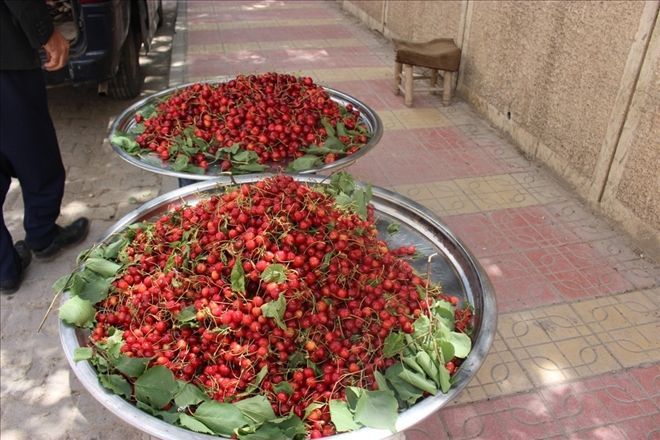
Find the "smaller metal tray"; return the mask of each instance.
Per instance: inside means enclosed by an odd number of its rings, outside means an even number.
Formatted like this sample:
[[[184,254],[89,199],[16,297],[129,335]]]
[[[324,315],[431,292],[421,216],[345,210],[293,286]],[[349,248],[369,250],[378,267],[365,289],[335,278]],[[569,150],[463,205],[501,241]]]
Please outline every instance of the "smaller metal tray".
[[[359,150],[351,155],[345,156],[332,163],[298,172],[300,174],[314,174],[326,171],[333,171],[348,167],[370,151],[381,139],[383,132],[383,125],[377,113],[364,103],[349,95],[328,87],[323,87],[333,101],[344,107],[349,104],[360,112],[360,121],[365,124],[371,135],[367,143]],[[205,174],[189,173],[173,170],[170,164],[164,161],[155,153],[149,153],[140,157],[130,155],[120,147],[110,142],[113,150],[123,159],[135,166],[151,172],[184,179],[195,180],[209,180],[224,177],[228,180],[229,172],[222,172],[217,165],[210,165]],[[136,125],[135,115],[148,106],[156,104],[176,91],[194,84],[189,83],[179,86],[169,88],[149,96],[135,103],[122,112],[114,121],[109,132],[108,139],[112,139],[114,135],[126,133]],[[271,164],[265,172],[278,173],[289,165],[289,160]],[[221,81],[210,82],[216,84],[230,80],[230,77]]]

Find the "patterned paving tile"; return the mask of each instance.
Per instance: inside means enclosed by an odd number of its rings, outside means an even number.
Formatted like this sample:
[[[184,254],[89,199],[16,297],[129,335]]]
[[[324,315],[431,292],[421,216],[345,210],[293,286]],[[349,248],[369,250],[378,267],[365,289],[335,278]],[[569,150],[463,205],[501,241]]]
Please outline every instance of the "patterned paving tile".
[[[500,175],[496,176],[489,176],[461,179],[457,179],[456,183],[477,206],[482,210],[490,210],[529,206],[538,204],[538,201],[530,194],[514,179],[509,175]]]
[[[432,108],[418,108],[396,110],[393,112],[398,120],[401,122],[403,129],[412,129],[430,127],[441,127],[451,125],[451,122],[444,117],[439,110]]]
[[[660,264],[654,262],[648,259],[639,257],[640,258],[633,260],[615,263],[616,270],[637,289],[649,288],[660,285]]]
[[[258,20],[236,21],[217,23],[208,23],[209,25],[214,24],[220,29],[253,29],[267,27],[283,27],[306,26],[332,25],[340,23],[338,18],[306,18],[298,19],[293,18],[289,19],[264,19]],[[194,29],[203,29],[200,24],[196,24]]]
[[[660,296],[656,290],[637,291],[583,302],[573,303],[571,306],[590,329],[607,347],[612,356],[624,367],[634,366],[646,362],[657,362],[660,357],[660,338],[658,337],[660,309]]]
[[[569,191],[563,188],[556,182],[549,179],[541,172],[537,170],[532,171],[518,172],[511,175],[522,185],[543,205],[552,203],[556,203],[568,200],[572,197]],[[498,159],[496,155],[496,160]]]
[[[660,412],[649,397],[649,393],[637,382],[636,377],[645,372],[643,368],[613,374],[607,374],[584,380],[579,380],[566,384],[548,386],[520,394],[465,404],[455,404],[443,409],[406,432],[407,438],[416,440],[445,439],[594,439],[654,439],[660,431],[657,422]]]
[[[454,181],[447,181],[445,182],[432,182],[424,184],[398,185],[393,190],[420,203],[435,213],[440,216],[452,215],[478,212],[479,210],[475,204],[471,202]]]

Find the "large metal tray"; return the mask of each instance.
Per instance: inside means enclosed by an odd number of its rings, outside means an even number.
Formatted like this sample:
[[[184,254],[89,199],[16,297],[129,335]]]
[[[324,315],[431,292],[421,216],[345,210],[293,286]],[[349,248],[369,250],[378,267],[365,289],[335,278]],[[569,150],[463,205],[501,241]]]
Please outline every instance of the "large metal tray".
[[[355,153],[341,158],[332,163],[301,171],[300,174],[313,174],[326,171],[338,170],[349,166],[368,153],[381,139],[383,132],[383,125],[377,113],[364,103],[349,95],[328,87],[323,87],[333,101],[343,106],[350,104],[360,112],[360,119],[366,126],[371,134],[367,144]],[[150,153],[144,156],[138,157],[129,154],[120,147],[110,142],[113,150],[123,159],[133,165],[148,171],[169,176],[193,180],[212,180],[223,176],[228,180],[229,173],[223,172],[215,165],[211,165],[203,175],[177,171],[172,169],[169,163],[162,161],[156,153]],[[135,103],[122,112],[114,121],[109,132],[108,139],[112,139],[113,135],[127,132],[136,125],[135,115],[147,106],[156,104],[179,89],[187,87],[195,83],[190,83],[169,88],[149,96]],[[267,172],[278,172],[288,166],[289,162],[283,161],[271,164]],[[223,78],[222,81],[213,81],[214,84],[228,81],[232,78]]]
[[[399,415],[396,426],[399,432],[413,426],[440,409],[458,395],[474,376],[483,362],[492,342],[496,328],[496,308],[494,292],[485,272],[466,248],[434,214],[418,204],[400,195],[374,186],[372,203],[375,209],[379,234],[392,247],[414,244],[424,257],[412,262],[418,272],[426,274],[428,256],[437,253],[430,263],[430,276],[433,281],[441,283],[446,293],[458,296],[474,306],[475,316],[474,340],[473,349],[454,377],[454,384],[448,393],[429,397]],[[111,393],[100,385],[95,371],[87,361],[73,362],[73,352],[86,339],[81,331],[60,322],[59,329],[62,346],[71,368],[88,391],[104,406],[124,421],[149,434],[162,439],[209,440],[216,437],[196,433],[171,425],[140,410],[120,397]],[[218,181],[198,183],[175,190],[150,201],[125,216],[106,232],[101,241],[137,222],[157,217],[167,210],[184,203],[195,204],[202,195],[222,192],[227,183]],[[338,440],[386,439],[392,435],[389,431],[364,428],[359,430],[329,437]],[[248,183],[262,180],[267,174],[235,177],[236,183]],[[306,182],[323,183],[324,176],[299,176],[295,179]],[[399,223],[399,231],[395,234],[388,234],[387,227],[392,222]]]

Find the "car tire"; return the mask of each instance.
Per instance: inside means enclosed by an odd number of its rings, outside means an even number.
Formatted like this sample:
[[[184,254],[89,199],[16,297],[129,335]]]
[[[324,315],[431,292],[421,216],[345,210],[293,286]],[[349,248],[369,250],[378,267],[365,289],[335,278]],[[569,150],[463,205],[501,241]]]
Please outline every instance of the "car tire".
[[[108,90],[109,96],[116,99],[130,99],[138,96],[142,88],[143,79],[139,64],[139,47],[140,43],[139,38],[134,30],[130,29],[121,50],[118,70],[114,77],[109,81]]]

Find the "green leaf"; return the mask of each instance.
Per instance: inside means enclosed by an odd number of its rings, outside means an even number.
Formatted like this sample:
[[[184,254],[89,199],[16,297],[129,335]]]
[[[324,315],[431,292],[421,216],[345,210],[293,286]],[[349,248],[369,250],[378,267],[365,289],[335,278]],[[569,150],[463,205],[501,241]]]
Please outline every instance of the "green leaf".
[[[283,392],[288,395],[290,395],[293,393],[293,389],[289,382],[285,381],[280,382],[280,383],[273,385],[273,389],[276,393]]]
[[[252,381],[246,388],[244,393],[249,394],[256,390],[259,386],[264,377],[266,376],[268,372],[268,368],[267,366],[263,366],[259,372]]]
[[[469,336],[463,333],[457,332],[450,332],[448,335],[447,340],[453,345],[454,349],[454,356],[460,358],[465,358],[469,353],[471,349],[471,340]],[[452,358],[447,358],[445,359],[449,360]]]
[[[155,114],[157,113],[157,109],[155,105],[154,104],[150,104],[146,105],[136,113],[142,115],[144,119],[147,119],[151,117]]]
[[[354,421],[353,415],[349,409],[347,404],[345,401],[337,400],[330,400],[329,404],[331,419],[332,422],[335,426],[337,432],[344,432],[359,429],[361,426]]]
[[[85,270],[75,277],[76,279],[76,284],[80,282],[80,287],[77,294],[80,297],[89,301],[90,303],[95,304],[106,298],[109,292],[114,276],[106,278],[94,272],[87,270]]]
[[[399,374],[399,377],[410,384],[420,389],[433,395],[437,394],[437,389],[434,383],[429,380],[422,374],[404,368]]]
[[[336,154],[340,153],[340,154],[344,152],[339,150],[334,150],[330,148],[327,148],[323,146],[318,146],[314,144],[312,144],[303,150],[304,152],[312,155],[323,156],[330,153]]]
[[[173,164],[172,165],[172,169],[175,171],[183,171],[188,167],[189,163],[189,157],[183,154],[179,154],[176,158]]]
[[[84,275],[82,271],[78,271],[73,273],[69,282],[66,287],[71,295],[76,296],[80,296],[80,294],[84,289],[86,284],[86,280],[84,279]]]
[[[117,394],[129,399],[131,398],[131,387],[129,383],[123,376],[115,374],[109,375],[99,375],[99,382],[106,388],[112,391]]]
[[[404,356],[402,359],[404,365],[413,370],[423,375],[425,374],[423,369],[417,363],[414,356]]]
[[[257,153],[253,151],[247,150],[240,150],[240,151],[232,155],[231,162],[241,163],[245,164],[257,162],[259,157]]]
[[[337,137],[338,136],[347,136],[348,134],[346,130],[345,126],[343,122],[339,121],[336,126]]]
[[[312,369],[313,370],[316,377],[318,377],[322,375],[323,374],[321,368],[315,363],[309,359],[306,359],[306,363],[307,367]]]
[[[124,237],[118,239],[107,245],[103,249],[103,257],[106,259],[115,259],[118,255],[120,250],[124,248],[128,244],[128,240]]]
[[[262,164],[256,163],[248,163],[246,164],[236,164],[232,166],[231,171],[235,174],[239,174],[236,172],[248,173],[261,172],[267,169],[267,166]]]
[[[128,153],[133,155],[138,153],[140,148],[138,143],[134,140],[126,136],[115,135],[110,139],[110,143],[119,147]]]
[[[164,366],[159,365],[147,369],[135,382],[135,391],[137,399],[151,405],[156,409],[160,409],[170,402],[176,394],[178,390],[178,386],[173,374],[169,369]]]
[[[83,360],[87,360],[91,358],[93,355],[93,350],[89,347],[78,347],[74,350],[73,357],[73,361],[76,362]]]
[[[240,144],[239,143],[235,143],[230,147],[225,147],[218,149],[217,153],[216,154],[216,158],[221,157],[219,156],[223,153],[227,153],[230,155],[234,155],[239,152],[240,148]]]
[[[367,195],[367,191],[362,189],[356,189],[353,195],[354,199],[356,203],[356,211],[362,219],[367,219],[367,206],[369,201]]]
[[[237,256],[233,267],[230,276],[231,283],[232,289],[236,292],[243,294],[245,293],[245,282],[244,271],[242,263],[239,256]]]
[[[239,440],[288,440],[292,438],[288,436],[276,425],[271,423],[266,423],[255,430],[251,427],[245,428],[239,431],[237,435]]]
[[[108,330],[109,336],[104,342],[97,343],[96,345],[100,348],[106,352],[111,359],[119,359],[121,354],[121,347],[124,343],[123,338],[123,331],[112,327]]]
[[[69,280],[73,276],[70,274],[68,274],[61,277],[56,280],[52,287],[53,287],[54,292],[57,293],[61,292],[65,289],[67,284]]]
[[[450,329],[454,328],[454,307],[449,302],[442,300],[438,301],[435,301],[431,307],[431,311],[435,317],[442,320],[446,325]]]
[[[292,413],[289,416],[283,417],[269,421],[267,424],[273,424],[279,428],[290,439],[299,438],[307,434],[305,427],[302,421],[299,417]]]
[[[141,376],[145,371],[150,360],[150,358],[144,357],[129,357],[121,355],[116,359],[113,363],[116,369],[125,375],[129,377],[134,378]]]
[[[340,193],[352,194],[356,187],[355,179],[348,173],[344,171],[340,172],[335,174],[331,177],[330,187],[336,195]]]
[[[243,415],[257,423],[260,423],[277,418],[267,398],[261,394],[253,397],[235,402],[234,405],[240,410]]]
[[[289,359],[288,364],[289,368],[294,368],[304,364],[305,362],[305,355],[304,353],[300,351],[296,351],[296,352],[289,356]]]
[[[441,389],[443,393],[447,393],[451,386],[450,377],[450,373],[444,365],[439,365],[438,368],[439,373],[438,376],[438,381],[440,384]]]
[[[428,293],[426,289],[420,285],[416,285],[416,290],[418,294],[420,299],[424,300],[428,297]]]
[[[170,410],[167,411],[155,409],[151,406],[141,401],[137,401],[136,406],[140,409],[154,416],[158,417],[171,424],[176,424],[179,420],[179,415],[176,411]]]
[[[390,358],[402,352],[404,348],[404,337],[402,333],[398,332],[391,332],[385,339],[383,343],[383,358]]]
[[[397,418],[398,404],[392,392],[388,391],[372,391],[364,390],[357,403],[354,416],[355,421],[369,427],[376,428],[383,428],[388,429],[392,432],[396,432],[395,423]]]
[[[439,341],[440,348],[443,362],[446,362],[450,360],[455,356],[455,352],[454,345],[450,342],[444,339]]]
[[[401,363],[397,363],[386,369],[385,375],[395,394],[400,400],[410,405],[414,404],[423,394],[421,390],[413,386],[399,377],[399,373],[405,369]]]
[[[322,147],[327,149],[334,153],[344,153],[345,149],[346,149],[346,145],[341,142],[338,138],[334,137],[329,137],[323,142]]]
[[[284,295],[281,293],[276,301],[271,301],[266,303],[261,306],[262,313],[264,317],[274,319],[278,326],[284,330],[287,328],[283,321],[283,317],[286,310],[286,300]]]
[[[387,380],[383,374],[376,370],[374,372],[374,376],[379,390],[384,391],[391,390],[387,383]]]
[[[426,351],[420,350],[415,357],[417,363],[423,370],[427,378],[430,378],[436,381],[438,377],[438,371],[437,364],[433,362],[432,358],[430,356]],[[438,387],[440,385],[438,381],[437,383]]]
[[[59,318],[66,323],[80,327],[85,327],[92,323],[95,315],[95,310],[92,304],[86,300],[76,296],[71,296],[66,302],[62,304],[59,310]]]
[[[317,166],[322,162],[320,157],[315,155],[307,154],[298,158],[291,162],[287,168],[287,171],[294,172],[303,171],[311,169]]]
[[[111,368],[109,362],[104,357],[100,356],[94,356],[88,360],[94,366],[95,370],[99,373],[110,373]]]
[[[329,266],[331,261],[334,256],[334,252],[329,252],[324,255],[322,262],[320,266],[320,270],[325,271]]]
[[[179,418],[180,424],[184,427],[190,430],[201,433],[210,434],[214,435],[214,432],[201,422],[193,417],[188,415],[184,413],[180,413]]]
[[[117,273],[121,267],[121,265],[105,259],[101,258],[88,258],[85,262],[85,267],[90,270],[91,270],[102,276],[107,277],[114,277]]]
[[[193,174],[202,175],[206,174],[206,170],[203,168],[195,165],[189,164],[181,171]]]
[[[144,133],[146,126],[142,123],[140,123],[135,125],[128,130],[127,134],[134,135],[138,135]]]
[[[349,195],[342,193],[341,193],[335,196],[335,203],[340,207],[346,208],[352,206],[354,200]]]
[[[209,143],[203,139],[195,136],[192,137],[192,142],[196,148],[197,147],[200,150],[205,151],[209,148]]]
[[[331,123],[328,119],[328,118],[323,117],[325,118],[321,118],[321,123],[324,128],[325,128],[326,132],[329,137],[335,137],[336,135],[335,129]]]
[[[399,232],[400,228],[400,224],[395,222],[391,223],[390,223],[387,228],[387,232],[391,235],[393,235]]]
[[[196,320],[196,315],[197,311],[194,305],[186,307],[179,312],[176,317],[176,321],[180,324],[184,324]]]
[[[418,318],[417,318],[413,324],[413,336],[416,338],[424,338],[430,334],[430,320],[426,315],[422,315]]]
[[[209,397],[198,387],[190,383],[179,380],[177,380],[179,390],[174,399],[176,406],[181,409],[198,404],[209,399]]]
[[[348,405],[350,409],[354,411],[357,405],[357,403],[362,394],[366,390],[356,387],[350,386],[345,389],[346,400]]]
[[[209,401],[201,404],[192,416],[216,433],[229,437],[233,434],[235,430],[249,424],[249,422],[237,407],[228,403],[221,403],[214,401]]]
[[[286,267],[281,264],[270,264],[261,274],[260,278],[265,282],[271,282],[282,283],[287,280],[286,273]]]

